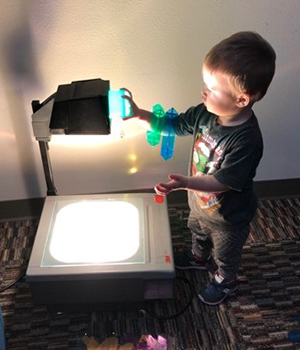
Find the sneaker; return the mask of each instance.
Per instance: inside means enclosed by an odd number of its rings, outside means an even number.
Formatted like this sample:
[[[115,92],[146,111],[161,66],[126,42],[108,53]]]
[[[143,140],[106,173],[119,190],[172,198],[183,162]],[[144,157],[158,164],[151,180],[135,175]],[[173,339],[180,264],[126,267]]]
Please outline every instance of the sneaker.
[[[218,270],[214,275],[211,281],[202,289],[198,295],[199,299],[204,303],[210,305],[217,305],[220,303],[227,297],[235,291],[238,287],[238,285],[237,280],[229,281],[224,280],[224,278],[218,274]]]
[[[178,251],[180,252],[175,252],[174,255],[175,267],[182,270],[190,269],[207,270],[207,264],[210,259],[210,257],[207,259],[203,260],[197,257],[190,251]]]

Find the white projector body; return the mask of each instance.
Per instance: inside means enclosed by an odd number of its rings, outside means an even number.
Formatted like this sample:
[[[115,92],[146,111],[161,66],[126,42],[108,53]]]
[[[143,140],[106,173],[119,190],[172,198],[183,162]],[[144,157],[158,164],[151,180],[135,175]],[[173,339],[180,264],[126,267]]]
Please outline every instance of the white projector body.
[[[26,278],[32,291],[33,299],[36,304],[86,304],[128,302],[140,302],[147,299],[171,298],[173,293],[173,281],[175,276],[167,203],[156,203],[154,194],[144,193],[133,194],[76,195],[66,196],[50,196],[46,198],[30,259],[26,274]]]

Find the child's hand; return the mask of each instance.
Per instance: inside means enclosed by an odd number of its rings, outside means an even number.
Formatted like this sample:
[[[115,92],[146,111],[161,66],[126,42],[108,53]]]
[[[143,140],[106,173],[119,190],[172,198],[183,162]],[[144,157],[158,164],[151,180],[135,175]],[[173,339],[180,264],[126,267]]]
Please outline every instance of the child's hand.
[[[177,174],[170,174],[169,177],[170,181],[167,183],[160,183],[156,185],[154,189],[155,189],[156,193],[163,196],[168,195],[170,192],[178,190],[182,190],[187,188],[188,178],[184,176]]]
[[[132,95],[131,91],[125,88],[121,88],[120,90],[124,90],[124,91],[128,92],[129,96],[125,95],[122,96],[122,98],[127,99],[129,102],[131,107],[132,113],[132,115],[128,117],[124,118],[124,120],[125,120],[133,118],[139,118],[141,113],[139,108],[134,101]]]
[[[120,89],[128,92],[130,96],[124,95],[121,97],[129,101],[131,108],[132,112],[131,116],[124,118],[123,119],[123,120],[127,120],[131,119],[136,118],[147,123],[147,128],[149,128],[151,121],[152,114],[151,112],[146,110],[140,109],[134,101],[132,95],[132,94],[128,89],[124,88]]]

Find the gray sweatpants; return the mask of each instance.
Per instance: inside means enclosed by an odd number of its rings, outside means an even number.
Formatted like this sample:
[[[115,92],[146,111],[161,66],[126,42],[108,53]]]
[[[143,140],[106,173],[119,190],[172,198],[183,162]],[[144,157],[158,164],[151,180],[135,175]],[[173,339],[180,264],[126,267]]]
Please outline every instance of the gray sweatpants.
[[[250,230],[250,224],[247,224],[240,228],[226,227],[215,225],[205,222],[201,222],[191,210],[188,221],[188,226],[192,234],[192,252],[201,258],[206,259],[211,255],[214,259],[218,267],[219,273],[227,280],[232,280],[236,278],[241,262],[242,249],[248,237]]]

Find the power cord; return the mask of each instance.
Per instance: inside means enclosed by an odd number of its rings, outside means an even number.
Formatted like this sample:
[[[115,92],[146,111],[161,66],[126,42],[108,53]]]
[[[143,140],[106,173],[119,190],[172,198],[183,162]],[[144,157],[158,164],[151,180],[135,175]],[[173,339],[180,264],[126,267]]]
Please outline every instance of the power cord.
[[[195,291],[191,283],[187,278],[179,276],[177,276],[175,281],[180,281],[180,283],[184,283],[188,288],[188,298],[187,302],[180,310],[175,312],[172,314],[162,316],[154,313],[152,312],[149,304],[152,304],[156,302],[148,302],[148,308],[147,305],[146,303],[146,309],[141,311],[143,311],[149,315],[150,317],[161,320],[166,320],[176,318],[183,314],[189,307],[191,304],[193,300],[195,293]],[[176,306],[176,297],[173,302]],[[165,303],[169,301],[167,301],[163,301],[160,303]],[[175,292],[176,294],[176,289]]]
[[[1,289],[0,290],[0,294],[14,286],[16,284],[24,278],[26,274],[24,272],[20,277],[9,285]]]

